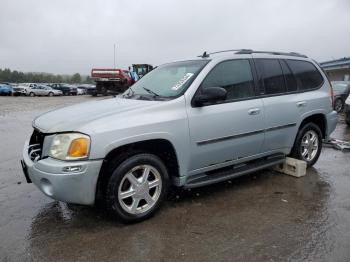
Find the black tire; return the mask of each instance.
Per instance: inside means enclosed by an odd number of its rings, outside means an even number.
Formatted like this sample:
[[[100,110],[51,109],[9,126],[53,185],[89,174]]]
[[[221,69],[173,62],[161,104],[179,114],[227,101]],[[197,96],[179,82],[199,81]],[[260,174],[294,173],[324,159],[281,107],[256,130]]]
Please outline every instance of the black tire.
[[[53,93],[51,92],[49,92],[48,96],[51,97],[53,96]]]
[[[291,154],[291,156],[297,159],[305,161],[307,163],[307,167],[310,167],[314,165],[317,161],[320,155],[322,148],[322,133],[318,125],[315,124],[311,122],[307,123],[300,128],[299,130],[296,138],[294,144]],[[318,146],[317,151],[313,158],[311,160],[307,160],[302,154],[302,145],[301,145],[303,138],[308,131],[314,132],[317,136],[318,142]]]
[[[113,172],[110,178],[107,186],[106,197],[106,204],[108,209],[115,215],[125,223],[134,223],[142,221],[150,217],[157,211],[167,194],[169,186],[169,177],[167,169],[161,159],[156,156],[152,154],[144,153],[139,153],[141,154],[136,154],[130,157],[114,168],[112,172]],[[120,184],[125,182],[125,178],[131,169],[143,165],[149,165],[156,169],[161,178],[161,183],[160,192],[157,199],[152,205],[149,209],[142,213],[137,214],[133,214],[126,211],[121,205],[118,196],[118,192],[119,188],[124,186]],[[137,206],[142,203],[141,202],[137,204]]]
[[[343,111],[344,107],[344,103],[342,99],[341,98],[337,98],[339,99],[336,99],[334,105],[334,109],[335,109],[337,113],[341,113]]]
[[[345,120],[346,123],[349,128],[350,126],[350,120]]]
[[[30,92],[29,96],[32,97],[34,97],[36,95],[32,92]]]

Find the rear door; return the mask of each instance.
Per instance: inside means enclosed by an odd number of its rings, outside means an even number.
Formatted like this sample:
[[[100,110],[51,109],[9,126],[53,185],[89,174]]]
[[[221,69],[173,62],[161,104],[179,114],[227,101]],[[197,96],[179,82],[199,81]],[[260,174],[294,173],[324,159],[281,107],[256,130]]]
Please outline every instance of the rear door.
[[[37,86],[37,90],[38,94],[42,96],[46,95],[46,91],[43,86]]]
[[[207,167],[212,167],[218,164],[247,157],[256,155],[261,152],[264,136],[263,127],[264,129],[263,107],[262,100],[256,96],[255,87],[251,65],[251,61],[247,59],[239,59],[220,62],[207,74],[196,94],[198,95],[202,89],[210,87],[221,87],[226,89],[227,93],[227,100],[205,105],[200,107],[196,107],[190,104],[187,108],[187,112],[189,121],[191,144],[191,150],[190,171]]]
[[[279,152],[288,153],[294,142],[295,135],[297,131],[297,123],[300,114],[299,110],[303,110],[303,103],[297,93],[297,88],[296,81],[290,70],[283,60],[262,58],[256,58],[254,61],[256,66],[260,92],[264,106],[265,115],[265,139],[263,147],[263,152]]]

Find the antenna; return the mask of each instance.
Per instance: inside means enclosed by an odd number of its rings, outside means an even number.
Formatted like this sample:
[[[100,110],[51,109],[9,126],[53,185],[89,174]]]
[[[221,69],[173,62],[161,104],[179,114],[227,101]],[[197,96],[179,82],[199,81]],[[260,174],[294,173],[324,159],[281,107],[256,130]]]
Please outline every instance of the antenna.
[[[207,58],[209,57],[209,53],[208,55],[206,51],[203,51],[205,52],[201,55],[200,55],[196,57]]]

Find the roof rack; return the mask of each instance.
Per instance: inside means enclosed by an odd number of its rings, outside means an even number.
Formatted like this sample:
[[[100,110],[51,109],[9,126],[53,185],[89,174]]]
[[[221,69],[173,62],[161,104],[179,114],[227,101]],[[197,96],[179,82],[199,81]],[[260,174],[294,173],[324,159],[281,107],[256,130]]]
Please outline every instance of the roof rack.
[[[282,55],[291,56],[307,58],[307,56],[299,53],[293,52],[287,52],[269,51],[258,51],[250,49],[232,49],[230,50],[226,50],[218,51],[210,53],[204,52],[203,55],[197,57],[208,58],[210,55],[215,54],[227,52],[235,52],[235,54],[249,54],[258,53],[265,54]]]

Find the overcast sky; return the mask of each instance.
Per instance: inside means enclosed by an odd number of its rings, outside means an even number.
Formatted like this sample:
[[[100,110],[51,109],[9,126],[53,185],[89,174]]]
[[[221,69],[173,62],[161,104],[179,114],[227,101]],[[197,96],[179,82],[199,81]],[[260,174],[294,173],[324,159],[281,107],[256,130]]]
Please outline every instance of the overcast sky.
[[[175,60],[191,58],[204,52],[236,48],[248,48],[264,50],[293,51],[303,53],[319,61],[323,61],[350,55],[350,0],[342,0],[227,0],[84,0],[0,0],[0,68],[6,67],[27,72],[76,73],[89,74],[92,67],[113,67],[113,44],[116,43],[116,63],[118,68],[125,68],[134,63],[148,63],[156,65]]]

